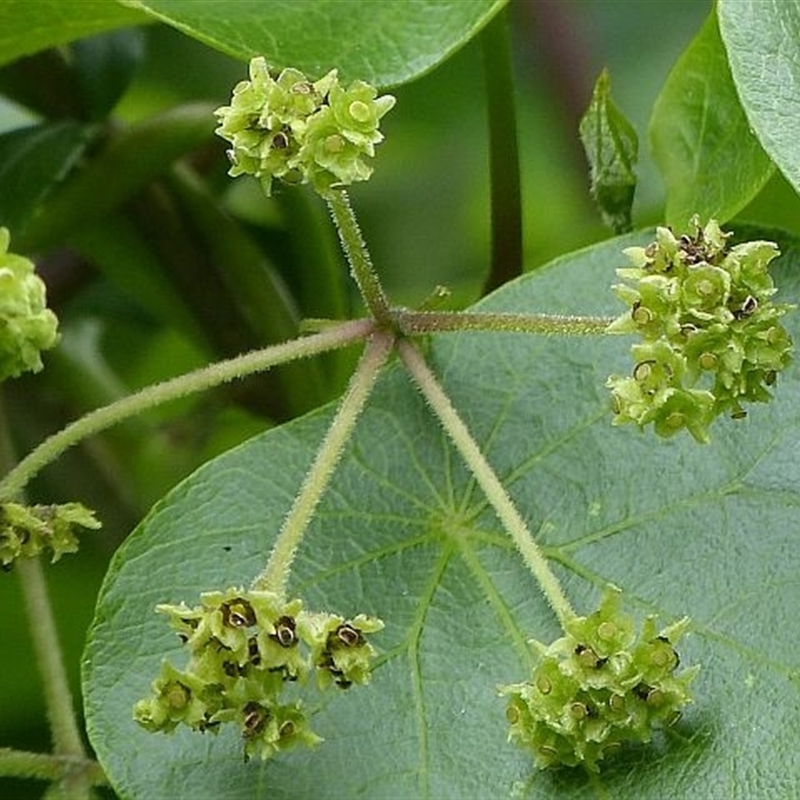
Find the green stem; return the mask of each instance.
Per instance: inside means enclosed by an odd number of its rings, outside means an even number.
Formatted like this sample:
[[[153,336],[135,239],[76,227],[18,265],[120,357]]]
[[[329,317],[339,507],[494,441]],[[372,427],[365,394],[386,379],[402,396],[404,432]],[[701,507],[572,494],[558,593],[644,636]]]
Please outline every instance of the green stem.
[[[10,471],[0,483],[0,500],[14,498],[40,470],[60,456],[65,450],[86,438],[137,414],[162,404],[280,364],[332,350],[367,338],[374,329],[373,320],[356,320],[346,322],[320,333],[269,347],[218,363],[149,387],[84,416],[44,441]]]
[[[373,265],[365,243],[363,239],[348,196],[345,190],[333,190],[324,195],[338,232],[341,243],[349,262],[352,274],[366,305],[376,322],[385,325],[391,322],[391,313],[387,298]]]
[[[408,341],[399,341],[398,350],[402,361],[459,452],[464,459],[519,551],[563,627],[575,614],[556,577],[513,502],[439,383],[415,345]]]
[[[374,385],[375,379],[392,350],[395,338],[389,333],[374,333],[351,379],[346,392],[277,537],[265,569],[253,582],[253,589],[273,591],[280,595],[284,594],[293,558],[317,506],[326,488]]]
[[[72,779],[77,775],[81,775],[85,785],[100,786],[108,784],[107,777],[98,763],[88,759],[71,756],[20,751],[9,748],[0,748],[0,774],[4,777],[30,778],[54,782]]]
[[[483,288],[484,295],[522,273],[523,257],[522,213],[519,161],[511,51],[507,14],[503,11],[481,33],[487,95],[490,159],[491,228],[491,267]]]
[[[29,627],[37,662],[42,678],[47,711],[52,733],[54,752],[58,755],[70,756],[85,759],[86,755],[74,712],[72,696],[69,687],[41,563],[40,558],[18,559],[15,567],[20,577],[27,615],[31,622]]]
[[[55,754],[78,762],[89,763],[75,712],[53,614],[40,558],[18,560],[16,567],[20,580],[25,610],[37,664],[42,681],[46,707]],[[63,796],[80,800],[91,797],[90,787],[94,782],[86,777],[83,770],[72,769],[59,775],[57,789]],[[6,468],[13,463],[13,454],[4,414],[0,407],[0,468]],[[24,766],[18,757],[13,756],[14,751],[3,749],[2,754],[6,761],[0,760],[0,774],[17,774],[13,771]],[[2,771],[4,766],[8,766],[9,772]]]
[[[597,335],[605,333],[613,318],[607,317],[477,312],[422,312],[393,309],[393,316],[397,327],[404,335],[422,335],[432,333],[468,330],[479,330],[568,335]]]

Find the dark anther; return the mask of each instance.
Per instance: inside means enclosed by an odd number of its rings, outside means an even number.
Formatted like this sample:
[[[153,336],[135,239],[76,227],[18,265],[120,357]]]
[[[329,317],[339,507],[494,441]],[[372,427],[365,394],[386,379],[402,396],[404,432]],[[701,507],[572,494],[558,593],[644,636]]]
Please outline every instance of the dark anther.
[[[642,700],[646,702],[650,694],[654,691],[653,687],[652,687],[644,683],[638,683],[633,689],[633,693]]]
[[[179,632],[177,635],[182,644],[184,644],[188,642],[188,638],[189,638],[186,634],[182,633]]]
[[[646,257],[650,259],[654,258],[657,253],[658,247],[655,242],[651,242],[650,244],[645,247],[644,253]]]
[[[735,420],[743,419],[747,417],[747,411],[740,407],[735,409],[731,413],[731,418]]]
[[[261,662],[261,655],[259,649],[257,637],[253,636],[248,639],[248,655],[250,663],[257,667]]]
[[[583,644],[578,644],[575,649],[574,652],[582,666],[593,668],[599,668],[605,665],[607,661],[607,658],[600,658],[592,648]]]
[[[346,689],[352,686],[352,681],[342,678],[336,680],[336,685],[341,689]]]
[[[269,711],[265,708],[256,702],[250,701],[244,708],[244,728],[243,735],[248,738],[253,737],[262,732],[269,717]]]
[[[273,136],[272,141],[272,147],[276,149],[286,149],[289,145],[289,139],[285,132],[280,131]]]
[[[292,736],[296,733],[296,727],[294,722],[290,720],[286,720],[279,726],[279,738],[288,738]]]
[[[652,376],[653,367],[657,362],[654,360],[646,360],[635,365],[633,372],[634,379],[638,381],[645,381]]]
[[[777,377],[777,372],[774,370],[768,370],[765,374],[764,381],[767,386],[771,386],[775,384]]]
[[[752,315],[756,310],[758,306],[758,300],[749,294],[743,302],[739,310],[734,311],[734,317],[738,319],[742,319]]]
[[[256,622],[256,617],[255,612],[249,602],[243,598],[235,598],[230,601],[222,604],[220,608],[222,612],[223,622],[225,626],[237,628],[252,627]]]
[[[297,644],[298,640],[296,633],[296,623],[293,617],[285,616],[281,616],[275,623],[275,633],[271,634],[271,638],[278,642],[282,647],[287,648]]]
[[[342,645],[346,647],[355,647],[364,644],[365,640],[360,630],[346,623],[344,623],[337,628],[335,632],[335,636]]]
[[[213,730],[219,727],[221,724],[220,720],[211,721],[207,712],[203,718],[198,723],[198,729],[200,732],[204,732],[208,730]]]
[[[229,661],[225,661],[223,664],[223,670],[227,676],[233,678],[241,676],[242,670],[239,665],[234,662]]]

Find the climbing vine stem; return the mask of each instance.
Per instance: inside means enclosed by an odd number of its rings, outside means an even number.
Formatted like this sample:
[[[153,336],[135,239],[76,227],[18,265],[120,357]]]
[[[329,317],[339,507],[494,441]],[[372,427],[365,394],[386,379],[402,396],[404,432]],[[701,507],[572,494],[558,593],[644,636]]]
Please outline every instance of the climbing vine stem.
[[[285,590],[293,558],[317,506],[327,486],[360,414],[372,390],[376,377],[393,349],[394,339],[391,334],[376,332],[370,340],[354,373],[344,396],[280,531],[265,569],[253,582],[252,589],[259,591],[272,591],[282,596]]]
[[[406,340],[397,344],[400,358],[438,419],[472,472],[478,483],[520,552],[523,559],[535,578],[563,628],[576,616],[556,577],[512,500],[419,351],[414,344]]]

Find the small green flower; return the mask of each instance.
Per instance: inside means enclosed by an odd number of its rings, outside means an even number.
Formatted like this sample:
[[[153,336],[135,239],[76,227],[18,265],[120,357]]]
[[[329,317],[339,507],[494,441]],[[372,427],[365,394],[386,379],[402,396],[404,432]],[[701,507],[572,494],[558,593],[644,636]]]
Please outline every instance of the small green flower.
[[[676,674],[680,661],[674,646],[686,631],[688,618],[657,633],[654,617],[647,617],[638,636],[631,618],[619,611],[619,593],[610,591],[604,597],[597,612],[585,617],[576,617],[567,623],[565,635],[549,645],[533,642],[540,658],[529,681],[500,688],[500,693],[509,697],[506,715],[510,725],[509,739],[530,750],[540,767],[585,765],[590,771],[598,771],[600,761],[616,752],[625,742],[644,743],[651,740],[655,727],[674,724],[685,705],[692,701],[688,688],[697,673],[695,668]]]
[[[728,248],[726,235],[713,219],[703,227],[694,219],[695,234],[676,237],[668,228],[658,228],[655,241],[646,247],[625,250],[633,266],[616,271],[626,282],[613,288],[629,309],[607,328],[613,333],[638,333],[644,342],[632,347],[635,367],[632,376],[612,376],[607,383],[611,391],[616,424],[633,422],[642,427],[652,423],[659,436],[670,436],[685,428],[700,442],[708,441],[708,427],[715,417],[728,411],[734,419],[744,416],[743,402],[765,402],[771,399],[769,388],[791,360],[793,343],[779,320],[791,307],[770,302],[775,289],[767,267],[779,253],[774,243],[761,241],[748,242]]]
[[[331,615],[319,615],[310,625],[312,648],[312,662],[316,665],[319,685],[324,688],[334,683],[341,688],[347,688],[354,684],[367,684],[371,676],[371,662],[375,655],[374,649],[365,636],[383,629],[383,624],[380,620],[360,615],[351,620]]]
[[[368,179],[373,172],[364,159],[374,157],[374,146],[384,139],[378,128],[381,119],[394,105],[394,98],[388,95],[379,98],[375,88],[361,81],[353,82],[347,89],[340,84],[336,70],[332,70],[320,80],[312,82],[300,71],[288,67],[273,79],[264,58],[258,56],[250,62],[250,80],[240,82],[234,89],[230,105],[219,108],[215,113],[221,123],[215,132],[232,144],[228,154],[232,165],[229,175],[251,174],[260,180],[267,194],[271,192],[273,178],[290,184],[310,182],[319,193],[324,194],[333,188]]]
[[[18,558],[32,558],[47,550],[52,552],[52,563],[58,561],[64,553],[76,552],[79,546],[76,529],[98,529],[102,526],[92,511],[77,502],[58,505],[40,505],[28,506],[9,502],[0,504],[0,566],[7,569]]]
[[[197,727],[210,716],[209,708],[202,698],[203,694],[208,694],[205,683],[190,672],[182,672],[176,669],[168,662],[164,660],[159,677],[152,683],[153,695],[149,698],[139,701],[134,708],[134,719],[147,730],[171,733],[181,724]]]
[[[44,283],[34,272],[34,264],[24,257],[8,252],[10,237],[8,229],[0,227],[0,381],[17,376],[26,371],[37,371],[42,370],[41,351],[52,348],[58,340],[57,318],[46,306],[46,292]]]

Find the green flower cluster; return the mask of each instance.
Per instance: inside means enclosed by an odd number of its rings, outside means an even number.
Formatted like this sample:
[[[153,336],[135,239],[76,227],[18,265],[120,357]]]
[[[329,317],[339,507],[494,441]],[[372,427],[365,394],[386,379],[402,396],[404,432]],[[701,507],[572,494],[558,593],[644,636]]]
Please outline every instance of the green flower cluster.
[[[250,81],[241,81],[234,89],[231,104],[217,109],[215,113],[221,123],[215,132],[233,145],[228,154],[231,164],[230,175],[251,174],[258,178],[269,196],[273,177],[290,184],[310,182],[321,195],[333,188],[368,179],[373,172],[363,159],[374,156],[374,146],[383,140],[383,136],[378,129],[381,118],[394,106],[395,98],[389,95],[378,97],[375,87],[361,81],[355,81],[346,89],[340,83],[335,69],[313,83],[299,70],[288,68],[273,78],[263,57],[256,57],[249,64]]]
[[[768,389],[791,360],[792,341],[779,320],[792,306],[771,303],[769,298],[776,292],[767,265],[779,254],[774,242],[753,241],[727,247],[728,236],[713,219],[703,228],[694,217],[695,234],[676,237],[669,228],[657,228],[656,240],[648,246],[625,250],[634,267],[616,271],[628,282],[613,288],[630,309],[611,324],[609,332],[637,332],[644,340],[631,347],[635,365],[631,376],[611,376],[607,384],[612,390],[616,424],[633,422],[642,427],[652,422],[658,435],[670,436],[685,428],[700,442],[708,441],[708,426],[717,415],[728,411],[734,419],[746,416],[742,402],[766,402],[772,398]]]
[[[643,743],[651,740],[654,726],[674,724],[680,716],[682,707],[691,701],[688,686],[697,673],[697,667],[676,674],[679,658],[674,646],[689,625],[687,617],[658,633],[653,616],[645,618],[640,636],[636,636],[632,619],[618,611],[618,592],[604,596],[598,611],[586,617],[576,617],[568,623],[566,635],[547,646],[535,641],[540,658],[529,682],[500,687],[501,693],[510,697],[506,715],[511,725],[509,738],[532,751],[540,767],[585,765],[591,771],[599,771],[598,762],[620,749],[625,742]]]
[[[174,628],[192,654],[186,670],[178,670],[165,660],[158,678],[152,683],[153,695],[135,704],[134,719],[149,731],[171,732],[182,723],[199,732],[216,732],[223,723],[234,723],[242,733],[246,759],[257,753],[263,760],[296,744],[311,746],[322,740],[312,731],[300,701],[281,698],[288,684],[303,680],[314,670],[321,688],[333,685],[343,688],[370,681],[370,662],[375,653],[365,636],[383,628],[382,621],[360,615],[349,621],[328,613],[306,613],[299,598],[288,602],[273,592],[236,589],[202,594],[200,606],[160,605],[157,610],[168,615]]]
[[[39,371],[42,367],[40,352],[54,346],[57,341],[57,318],[46,306],[45,285],[35,273],[33,263],[24,257],[8,252],[10,237],[7,228],[0,228],[0,381],[16,376],[26,371]]]
[[[77,552],[78,540],[75,534],[75,528],[97,529],[102,526],[91,510],[76,502],[59,505],[41,505],[27,506],[12,502],[0,503],[0,566],[7,570],[18,557],[28,558],[36,556],[46,550],[52,551],[52,562],[56,562],[65,553]]]

